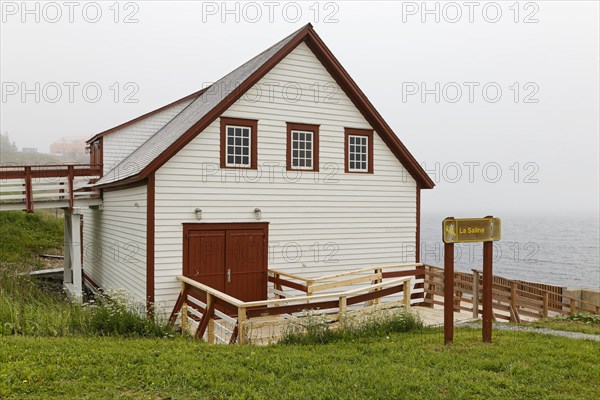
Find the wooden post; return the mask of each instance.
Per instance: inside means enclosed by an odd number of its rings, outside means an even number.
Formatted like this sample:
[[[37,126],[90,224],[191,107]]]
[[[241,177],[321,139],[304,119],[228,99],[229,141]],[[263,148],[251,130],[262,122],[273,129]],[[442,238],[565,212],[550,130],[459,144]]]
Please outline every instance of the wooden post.
[[[410,284],[410,280],[407,280],[403,282],[403,293],[404,297],[403,299],[404,307],[408,310],[410,307],[411,293]]]
[[[510,314],[511,322],[520,322],[520,318],[518,314],[517,307],[517,297],[516,282],[514,281],[510,281]]]
[[[577,309],[576,304],[576,300],[574,299],[570,299],[570,312],[569,314],[571,315],[575,313],[576,313]]]
[[[483,319],[482,337],[484,342],[491,343],[492,339],[492,321],[493,317],[492,300],[492,295],[493,276],[492,272],[493,250],[493,242],[483,242]]]
[[[543,307],[542,316],[544,317],[548,317],[549,300],[549,296],[548,292],[544,292],[543,295]]]
[[[341,324],[344,321],[346,312],[347,304],[347,297],[345,296],[340,296],[339,299],[339,308],[338,319]]]
[[[454,304],[454,311],[456,312],[460,312],[460,308],[462,296],[463,293],[462,290],[459,290],[455,289]],[[456,281],[456,277],[458,276],[455,272],[455,283]]]
[[[475,270],[473,270],[473,299],[472,297],[473,305],[473,318],[479,318],[479,305],[480,287],[479,283],[480,277],[479,272]]]
[[[429,299],[431,302],[425,301],[424,305],[433,308],[434,304],[433,305],[434,297],[435,285],[432,283],[433,279],[431,276],[432,270],[431,266],[427,266],[426,271],[424,277],[424,282],[425,300]]]
[[[379,297],[373,300],[373,304],[378,304],[380,303],[380,299]],[[382,273],[383,273],[382,269],[378,268],[380,269],[375,269],[375,274]],[[376,280],[376,283],[382,283],[383,279],[383,278]]]
[[[214,344],[215,342],[214,325],[214,311],[213,311],[208,321],[207,332],[207,342],[210,344]],[[214,300],[212,294],[208,293],[207,292],[206,311],[207,312],[213,308],[213,302]]]
[[[33,199],[32,181],[31,170],[30,165],[25,167],[25,194],[26,210],[28,213],[32,213],[34,208]]]
[[[186,285],[183,281],[181,284],[181,292],[184,297],[183,297],[180,315],[181,323],[181,327],[182,335],[186,335],[187,325],[187,298],[186,291],[185,289]]]
[[[453,342],[454,321],[453,319],[454,299],[454,243],[445,243],[444,248],[444,341],[447,346]]]
[[[244,321],[245,323],[247,317],[246,314],[246,308],[244,307],[239,307],[238,310],[238,343],[241,344],[245,344],[246,341],[245,338],[246,333],[244,329]]]
[[[74,166],[69,164],[68,169],[68,180],[69,200],[69,209],[73,210],[74,202]]]
[[[274,283],[274,289],[277,290],[281,290],[281,285],[279,285],[276,283]],[[275,293],[274,296],[275,299],[279,299],[281,298],[279,294],[277,293]],[[277,280],[278,279],[280,278],[280,274],[276,273],[275,272],[274,276]]]

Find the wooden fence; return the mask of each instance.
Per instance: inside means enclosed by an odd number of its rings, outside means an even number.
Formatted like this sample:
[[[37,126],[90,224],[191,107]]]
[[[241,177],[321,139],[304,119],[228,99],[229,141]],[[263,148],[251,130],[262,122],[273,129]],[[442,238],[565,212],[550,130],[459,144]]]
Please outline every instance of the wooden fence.
[[[382,298],[402,294],[402,299],[394,303],[409,308],[411,301],[411,284],[414,274],[402,277],[394,277],[399,271],[378,272],[363,275],[367,270],[352,271],[361,277],[352,276],[351,272],[315,279],[306,279],[299,276],[275,271],[270,272],[270,280],[276,287],[276,299],[245,302],[184,276],[177,277],[181,284],[181,290],[168,322],[173,325],[179,317],[182,331],[190,331],[191,324],[194,323],[194,336],[198,338],[206,337],[208,343],[247,343],[250,335],[248,328],[253,320],[268,316],[283,316],[293,318],[298,314],[311,310],[323,315],[334,315],[336,321],[342,321],[350,311],[350,307],[359,307],[362,302],[367,307],[376,305]],[[369,281],[368,285],[340,292],[315,294],[336,288],[345,287]],[[284,287],[295,290],[301,290],[308,294],[301,296],[291,296],[283,290]],[[306,282],[304,287],[296,281]],[[385,277],[391,278],[384,282]]]
[[[102,166],[90,164],[71,164],[67,165],[4,165],[0,166],[0,210],[25,210],[32,213],[35,206],[47,205],[51,203],[52,208],[67,208],[72,209],[77,201],[86,200],[99,197],[100,193],[92,188],[93,183],[101,176]]]
[[[566,296],[563,292],[564,288],[558,286],[508,279],[494,275],[492,288],[493,300],[494,318],[517,322],[521,322],[521,317],[538,318],[546,317],[550,315],[567,315],[572,314],[583,308],[587,310],[595,310],[595,313],[600,315],[600,306],[584,302],[580,300]],[[472,269],[472,273],[455,272],[454,279],[454,311],[470,311],[476,319],[482,312],[482,271]],[[430,265],[424,265],[425,280],[424,285],[424,303],[431,306],[438,305],[443,306],[444,288],[444,269]]]

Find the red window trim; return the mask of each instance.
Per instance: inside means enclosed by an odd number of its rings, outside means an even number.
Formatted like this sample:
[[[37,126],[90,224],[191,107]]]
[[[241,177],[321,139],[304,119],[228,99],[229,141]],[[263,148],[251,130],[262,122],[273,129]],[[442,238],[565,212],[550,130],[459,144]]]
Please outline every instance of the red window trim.
[[[319,172],[319,125],[295,123],[287,122],[286,157],[286,167],[287,171],[310,171]],[[292,130],[306,131],[313,132],[313,169],[301,168],[294,168],[292,165],[292,152],[291,148],[292,138]]]
[[[257,170],[257,160],[258,156],[257,145],[257,129],[258,121],[256,120],[238,118],[220,117],[220,167],[223,169],[234,169]],[[226,166],[226,144],[227,146],[226,129],[226,125],[234,125],[238,126],[249,127],[251,131],[250,168],[242,167]]]
[[[373,129],[366,129],[344,128],[345,137],[344,144],[344,167],[345,173],[369,174],[373,174],[374,169],[373,144]],[[368,171],[349,171],[349,135],[356,136],[364,136],[368,137]]]

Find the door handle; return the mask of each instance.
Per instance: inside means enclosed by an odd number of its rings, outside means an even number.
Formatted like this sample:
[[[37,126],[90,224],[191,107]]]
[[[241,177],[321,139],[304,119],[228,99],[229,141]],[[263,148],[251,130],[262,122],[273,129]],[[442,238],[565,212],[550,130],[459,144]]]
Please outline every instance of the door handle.
[[[227,271],[227,283],[231,283],[231,269],[228,268]]]

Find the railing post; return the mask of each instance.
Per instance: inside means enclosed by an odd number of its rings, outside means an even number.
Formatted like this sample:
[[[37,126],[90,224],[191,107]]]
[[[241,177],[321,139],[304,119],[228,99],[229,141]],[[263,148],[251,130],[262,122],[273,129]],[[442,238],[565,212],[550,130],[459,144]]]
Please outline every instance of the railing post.
[[[339,314],[338,318],[340,323],[342,323],[344,321],[346,312],[347,304],[347,300],[346,296],[340,296],[339,299]]]
[[[473,295],[472,299],[473,313],[473,318],[479,318],[479,303],[480,289],[480,285],[479,272],[475,270],[473,270]]]
[[[403,296],[404,294],[403,300],[404,306],[406,309],[410,308],[411,291],[410,286],[410,280],[407,280],[403,282]]]
[[[181,327],[182,335],[185,335],[187,330],[187,297],[185,288],[186,288],[185,284],[186,285],[183,281],[181,284],[181,292],[183,297],[180,315],[181,323]]]
[[[434,306],[434,292],[436,287],[433,283],[432,272],[432,266],[426,266],[424,278],[425,306],[433,308]],[[428,298],[430,301],[429,303],[427,300]]]
[[[516,282],[514,281],[510,281],[510,316],[511,322],[520,322],[520,317],[517,310],[517,297]]]
[[[282,286],[274,282],[274,290],[282,290]],[[280,279],[280,274],[276,273],[275,272],[273,276],[277,279]],[[274,296],[275,299],[279,299],[281,298],[279,294],[277,293],[275,293]]]
[[[214,325],[214,311],[213,311],[210,316],[208,320],[207,331],[207,340],[209,344],[214,344],[215,342]],[[205,312],[207,312],[212,309],[213,304],[214,300],[212,294],[208,293],[207,294],[207,298]]]
[[[238,343],[241,344],[245,344],[246,340],[245,335],[246,337],[246,333],[244,327],[244,323],[246,320],[246,308],[244,307],[238,307]]]
[[[574,299],[570,299],[570,312],[569,314],[571,315],[575,313],[576,313],[577,309],[576,304],[576,300]]]
[[[66,168],[68,168],[68,172],[69,200],[69,209],[73,210],[74,202],[74,186],[73,188],[74,182],[74,165],[70,165]]]
[[[28,213],[32,213],[34,208],[33,199],[32,181],[31,170],[31,166],[25,166],[25,194],[26,210]]]
[[[549,296],[548,292],[544,292],[543,295],[543,307],[542,316],[544,317],[548,317],[549,300]]]

